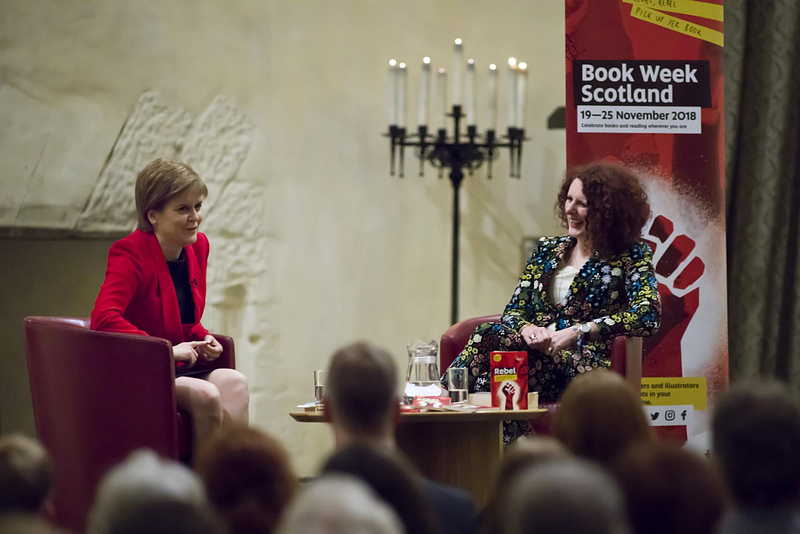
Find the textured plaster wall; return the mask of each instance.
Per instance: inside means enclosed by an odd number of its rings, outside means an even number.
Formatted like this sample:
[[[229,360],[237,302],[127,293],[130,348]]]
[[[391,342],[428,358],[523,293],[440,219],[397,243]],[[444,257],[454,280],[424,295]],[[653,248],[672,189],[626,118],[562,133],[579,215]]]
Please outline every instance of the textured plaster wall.
[[[423,55],[431,55],[433,66],[450,68],[452,39],[462,37],[466,52],[481,67],[514,56],[530,65],[526,127],[531,140],[525,147],[521,180],[507,179],[507,154],[498,161],[491,182],[481,169],[462,186],[461,317],[502,311],[520,271],[521,237],[556,232],[551,208],[565,157],[563,131],[546,131],[546,116],[564,101],[563,2],[556,0],[457,1],[317,1],[79,2],[0,0],[0,228],[68,229],[79,234],[133,228],[131,180],[149,158],[161,155],[188,160],[207,180],[210,190],[204,227],[211,240],[210,294],[204,322],[209,329],[236,336],[239,368],[251,379],[252,423],[280,437],[291,450],[299,473],[312,474],[332,444],[327,427],[294,423],[286,412],[310,398],[312,370],[324,367],[334,348],[360,337],[387,346],[405,368],[404,345],[414,338],[437,338],[449,324],[451,187],[428,167],[425,178],[416,177],[417,161],[407,152],[406,178],[390,177],[386,128],[387,60],[392,57],[409,64],[410,119],[415,118],[418,66]],[[31,291],[7,290],[1,318],[18,341],[0,355],[0,423],[2,430],[31,429],[21,341],[21,317],[27,314],[87,314],[103,274],[105,242],[3,241],[0,248],[3,278]],[[80,297],[41,289],[41,277],[67,283]],[[501,75],[500,124],[505,116],[505,79]],[[478,80],[479,100],[485,82]]]

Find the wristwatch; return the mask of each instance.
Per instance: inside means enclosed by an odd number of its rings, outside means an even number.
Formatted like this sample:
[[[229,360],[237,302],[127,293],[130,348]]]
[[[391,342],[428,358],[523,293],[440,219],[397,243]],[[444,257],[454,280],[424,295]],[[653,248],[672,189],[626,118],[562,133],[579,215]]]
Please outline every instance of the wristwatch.
[[[580,325],[581,337],[582,341],[583,341],[587,340],[590,333],[590,326],[588,323],[584,323]]]

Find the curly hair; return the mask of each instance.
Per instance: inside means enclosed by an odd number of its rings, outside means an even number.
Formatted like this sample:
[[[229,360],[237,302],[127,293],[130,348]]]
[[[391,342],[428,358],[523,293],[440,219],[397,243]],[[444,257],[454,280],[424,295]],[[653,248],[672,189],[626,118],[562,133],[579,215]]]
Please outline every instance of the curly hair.
[[[601,256],[606,257],[622,252],[640,238],[642,230],[651,214],[648,198],[637,176],[627,169],[618,165],[601,162],[597,162],[574,167],[568,170],[559,192],[555,208],[565,228],[567,225],[567,217],[564,210],[569,188],[575,179],[581,180],[588,207],[587,230],[594,248]]]
[[[257,429],[243,426],[230,426],[221,430],[208,439],[199,449],[194,461],[195,471],[205,484],[209,498],[228,525],[231,534],[239,534],[255,532],[269,533],[274,531],[285,509],[299,491],[299,484],[290,462],[289,454],[277,439]]]

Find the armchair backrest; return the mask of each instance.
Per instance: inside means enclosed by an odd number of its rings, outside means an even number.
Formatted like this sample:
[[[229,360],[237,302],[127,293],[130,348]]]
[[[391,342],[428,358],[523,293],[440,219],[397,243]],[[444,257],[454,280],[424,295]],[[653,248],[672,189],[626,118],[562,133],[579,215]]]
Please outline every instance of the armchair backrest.
[[[52,317],[29,317],[24,320],[25,341],[35,423],[38,437],[53,458],[55,469],[55,484],[52,502],[58,524],[78,531],[82,530],[99,481],[108,469],[122,460],[134,449],[147,447],[166,457],[178,459],[177,413],[174,389],[174,373],[171,344],[167,340],[145,336],[91,331],[88,319]]]
[[[499,322],[501,318],[501,314],[496,314],[465,319],[451,326],[442,336],[440,340],[440,369],[443,374],[467,344],[469,337],[480,324],[491,322]]]

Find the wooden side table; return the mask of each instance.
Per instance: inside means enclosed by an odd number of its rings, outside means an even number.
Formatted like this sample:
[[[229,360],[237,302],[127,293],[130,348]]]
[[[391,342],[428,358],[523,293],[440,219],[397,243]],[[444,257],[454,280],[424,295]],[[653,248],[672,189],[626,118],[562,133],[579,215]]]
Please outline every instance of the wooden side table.
[[[548,410],[542,409],[519,411],[462,413],[456,412],[403,413],[396,434],[398,447],[426,477],[442,483],[461,488],[469,492],[479,507],[487,503],[494,486],[495,478],[499,470],[503,452],[502,429],[504,420],[531,420],[541,418]],[[292,412],[291,417],[300,422],[323,422],[323,412]]]

